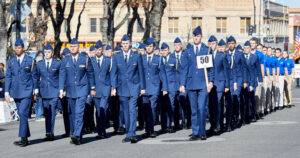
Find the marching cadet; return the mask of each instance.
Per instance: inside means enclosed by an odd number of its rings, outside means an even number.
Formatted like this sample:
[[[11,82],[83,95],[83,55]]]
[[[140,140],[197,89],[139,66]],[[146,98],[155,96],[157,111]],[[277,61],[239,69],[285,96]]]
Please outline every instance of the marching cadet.
[[[174,52],[170,55],[176,58],[176,85],[177,93],[175,99],[176,99],[175,102],[177,106],[177,109],[175,105],[175,116],[179,114],[180,119],[182,120],[181,125],[179,124],[179,120],[174,120],[175,126],[178,129],[182,128],[186,129],[190,129],[191,123],[191,108],[189,104],[188,105],[187,93],[183,93],[179,92],[180,79],[184,76],[183,75],[182,70],[184,69],[182,66],[182,57],[185,53],[183,50],[182,42],[180,38],[178,36],[174,41]]]
[[[249,123],[249,119],[254,119],[255,117],[256,112],[255,93],[256,80],[257,74],[256,69],[260,69],[260,64],[258,60],[257,55],[251,53],[251,49],[250,42],[246,41],[244,45],[244,58],[245,60],[243,64],[244,69],[243,70],[243,77],[244,79],[243,84],[243,88],[246,92],[242,95],[244,101],[242,106],[241,104],[241,114],[242,122],[244,122]]]
[[[44,46],[44,60],[37,62],[34,73],[34,79],[35,91],[34,92],[37,96],[39,92],[41,96],[44,109],[45,122],[46,132],[46,136],[45,140],[48,141],[53,141],[54,139],[54,129],[56,113],[58,104],[59,96],[59,91],[58,87],[59,81],[59,76],[60,64],[61,66],[60,60],[54,59],[53,56],[53,50],[52,45],[48,44]]]
[[[284,89],[284,82],[286,66],[286,60],[282,57],[282,53],[280,48],[278,48],[275,50],[275,54],[277,58],[277,63],[276,68],[277,66],[276,73],[276,79],[277,85],[276,83],[277,89],[277,93],[276,91],[277,96],[275,97],[276,99],[275,103],[275,107],[278,107],[279,110],[281,110],[283,109],[283,105],[284,95],[283,97]]]
[[[226,119],[229,121],[226,124],[225,131],[230,132],[234,127],[231,126],[233,125],[235,126],[240,125],[239,119],[240,112],[240,97],[241,89],[243,81],[243,66],[242,68],[243,62],[243,53],[235,49],[236,41],[234,37],[230,35],[227,39],[227,44],[228,48],[227,55],[227,60],[229,63],[230,91],[230,95],[229,93],[225,93],[227,102],[226,112],[226,116],[230,118]],[[233,118],[234,122],[230,122]]]
[[[165,70],[167,87],[168,97],[166,104],[162,106],[162,116],[163,118],[163,115],[167,114],[167,116],[165,121],[166,122],[162,121],[162,127],[166,127],[165,131],[169,133],[173,133],[175,132],[174,123],[174,113],[176,100],[178,89],[179,91],[179,83],[176,81],[179,81],[177,74],[176,75],[179,64],[178,66],[177,62],[178,62],[176,58],[175,59],[175,54],[171,54],[170,51],[169,47],[166,43],[162,43],[161,48],[161,52],[163,57]]]
[[[72,133],[71,139],[71,143],[77,145],[81,145],[83,122],[83,118],[86,100],[88,95],[95,96],[96,92],[95,91],[93,73],[93,69],[91,64],[90,59],[87,55],[79,51],[79,42],[75,38],[70,41],[70,48],[71,54],[63,59],[61,64],[60,73],[59,84],[60,94],[60,98],[63,98],[64,94],[63,91],[65,87],[66,93],[66,97],[68,98],[68,102],[70,111],[70,124],[72,124],[73,129],[71,129]]]
[[[115,96],[118,94],[120,102],[120,106],[123,110],[125,121],[126,137],[121,141],[125,143],[127,142],[136,143],[138,140],[136,136],[136,116],[137,110],[136,112],[137,101],[138,97],[145,94],[145,79],[144,77],[142,57],[138,53],[130,51],[130,40],[127,34],[122,37],[122,48],[121,52],[113,56],[112,75],[111,81],[112,83],[112,95]]]
[[[257,49],[258,41],[258,39],[254,37],[250,40],[251,49],[251,53],[254,54],[256,54],[258,58],[258,60],[260,64],[260,69],[257,69],[257,78],[258,84],[255,89],[256,89],[255,93],[256,99],[256,106],[259,112],[259,113],[263,113],[264,109],[263,108],[264,106],[265,94],[263,86],[264,72],[264,54]],[[257,120],[252,120],[255,121]]]
[[[106,45],[105,51],[104,55],[110,58],[112,58],[113,54],[112,47],[110,45]]]
[[[145,49],[146,47],[144,43],[140,43],[139,46],[139,51],[138,51],[140,55],[144,55],[145,53]]]
[[[95,104],[96,108],[97,131],[98,135],[97,138],[99,139],[103,139],[108,138],[107,134],[106,133],[106,124],[107,114],[106,116],[107,110],[109,97],[111,93],[111,83],[110,78],[111,60],[110,58],[103,55],[103,46],[104,46],[100,40],[96,43],[97,52],[96,50],[95,57],[91,57],[91,62],[93,67],[95,84],[96,94],[94,97]]]
[[[215,134],[219,134],[221,130],[221,126],[219,126],[223,124],[223,119],[221,119],[221,116],[223,112],[221,109],[222,103],[222,98],[223,94],[229,92],[230,85],[229,81],[229,66],[225,52],[226,46],[225,40],[221,39],[218,44],[218,50],[213,52],[213,65],[214,67],[212,69],[214,74],[214,78],[213,82],[215,87],[216,87],[217,97],[216,106],[217,107],[213,108],[214,112],[215,115],[210,117],[214,117],[215,123],[214,128],[215,126],[214,132]],[[231,117],[227,115],[231,114],[230,113],[226,113],[226,123],[230,121]],[[229,109],[228,104],[225,110]]]
[[[208,73],[208,80],[210,84],[206,85],[205,73],[203,69],[198,69],[196,60],[197,56],[203,55],[207,55],[209,50],[205,44],[201,43],[202,34],[202,30],[200,26],[199,26],[194,29],[193,34],[193,43],[191,48],[186,51],[186,55],[182,56],[183,60],[182,62],[184,69],[184,76],[180,83],[180,92],[183,93],[187,90],[190,102],[192,114],[192,133],[189,140],[193,141],[201,139],[202,140],[206,140],[206,129],[205,131],[207,112],[207,98],[209,92],[213,86],[211,75],[211,73]]]
[[[70,134],[70,129],[73,129],[73,127],[69,127],[74,124],[70,124],[69,112],[67,99],[65,96],[61,99],[59,99],[58,103],[62,110],[64,124],[65,132],[66,133],[62,134],[62,138],[69,137],[71,133]],[[66,56],[70,55],[70,51],[69,48],[64,48],[61,54],[61,59],[65,58]]]
[[[289,108],[291,107],[292,95],[292,85],[294,77],[295,72],[294,67],[295,66],[294,61],[292,57],[290,58],[289,59],[289,55],[287,51],[284,51],[283,54],[284,59],[285,59],[287,71],[286,72],[286,76],[285,80],[286,84],[285,84],[286,86],[284,90],[285,90],[285,101],[284,105]]]
[[[218,134],[216,133],[220,130],[216,129],[217,124],[216,121],[216,112],[218,105],[217,106],[218,102],[217,89],[215,84],[209,93],[208,100],[208,108],[209,114],[210,128],[209,130],[210,134]],[[210,50],[210,54],[212,55],[216,53],[218,51],[217,46],[218,46],[218,42],[217,38],[213,35],[211,35],[208,40],[208,45]]]
[[[33,69],[34,63],[33,59],[29,56],[25,54],[24,49],[24,44],[22,39],[17,39],[15,43],[15,55],[8,61],[7,66],[5,82],[5,98],[6,102],[10,103],[12,98],[16,104],[20,121],[19,124],[19,136],[22,140],[14,142],[15,145],[22,147],[28,146],[28,137],[30,137],[30,133],[28,121],[29,113],[29,107],[31,103],[31,99],[33,92],[34,85],[32,76],[33,74]]]
[[[84,118],[83,133],[85,134],[89,134],[95,131],[96,127],[95,128],[94,110],[95,102],[94,98],[90,95],[88,95],[85,107],[84,114]],[[96,48],[97,42],[98,42],[97,40],[96,45],[91,46],[88,53],[87,53],[89,57],[90,58],[94,57],[96,53],[98,48]]]
[[[163,96],[167,95],[167,84],[165,70],[164,65],[162,62],[162,58],[159,56],[154,54],[155,41],[153,38],[149,38],[145,41],[146,47],[146,54],[142,56],[143,60],[143,66],[146,86],[145,89],[145,93],[143,97],[143,101],[144,105],[143,104],[145,115],[146,127],[145,132],[146,130],[146,136],[151,138],[155,138],[158,134],[154,131],[154,127],[156,118],[157,104],[159,99],[159,95],[161,91],[163,92]],[[169,47],[167,44],[163,43],[161,49],[162,50],[166,49]],[[161,85],[162,82],[162,87]]]

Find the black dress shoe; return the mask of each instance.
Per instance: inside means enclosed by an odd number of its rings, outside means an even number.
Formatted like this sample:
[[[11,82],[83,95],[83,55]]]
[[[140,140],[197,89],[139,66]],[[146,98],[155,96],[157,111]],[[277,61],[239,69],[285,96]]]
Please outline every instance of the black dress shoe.
[[[61,137],[64,138],[70,137],[70,135],[65,133],[66,134],[62,134]]]
[[[45,135],[47,136],[44,138],[44,141],[54,141],[54,135],[49,133]]]
[[[200,136],[201,141],[202,140],[206,140],[207,139],[206,135],[201,135],[203,136]]]
[[[137,143],[138,141],[137,137],[130,137],[130,142],[133,144]]]
[[[27,138],[21,138],[21,140],[19,141],[15,141],[13,144],[17,146],[24,147],[26,147],[29,143]]]
[[[123,143],[131,142],[130,138],[126,137],[122,140],[122,144]]]
[[[78,137],[72,136],[71,139],[70,143],[76,145],[81,145],[81,139]]]
[[[149,137],[152,138],[156,138],[158,136],[156,132],[151,132],[153,133],[150,133]]]
[[[227,127],[225,132],[231,132],[232,130],[230,126]]]
[[[106,133],[105,131],[104,133],[98,134],[96,137],[96,139],[105,139],[109,138],[109,137]]]
[[[144,130],[144,126],[137,126],[136,130],[139,131],[140,131]]]
[[[124,127],[119,127],[117,131],[119,135],[120,134],[124,134],[126,130],[125,129]]]
[[[222,128],[218,127],[214,129],[213,132],[214,134],[219,135],[221,133],[221,129]]]
[[[167,127],[167,132],[170,133],[175,133],[176,132],[174,128],[172,127],[168,128]]]
[[[251,122],[257,122],[257,120],[255,116],[252,120],[251,118]]]
[[[192,135],[189,139],[189,141],[196,141],[200,139],[200,137],[198,136]]]

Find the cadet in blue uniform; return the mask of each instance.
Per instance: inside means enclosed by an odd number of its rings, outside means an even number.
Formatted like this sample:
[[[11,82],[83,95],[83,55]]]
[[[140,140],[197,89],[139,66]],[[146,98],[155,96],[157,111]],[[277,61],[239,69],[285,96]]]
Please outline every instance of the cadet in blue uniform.
[[[97,125],[97,131],[98,135],[97,138],[102,139],[108,138],[107,134],[106,133],[106,121],[107,117],[106,112],[107,114],[108,100],[111,93],[111,83],[110,78],[111,64],[111,60],[110,58],[103,55],[103,46],[104,46],[100,40],[96,43],[97,52],[96,50],[95,57],[91,58],[92,65],[94,70],[94,75],[96,92],[96,96],[94,97],[96,109]]]
[[[80,145],[81,143],[83,120],[84,110],[87,97],[90,94],[95,97],[95,91],[93,73],[93,69],[89,57],[85,54],[79,51],[79,43],[76,39],[72,39],[70,43],[71,45],[71,55],[65,57],[62,61],[60,71],[59,85],[60,93],[60,99],[64,96],[63,90],[65,89],[70,111],[70,123],[73,124],[71,131],[72,131],[71,142],[76,145]]]
[[[58,104],[59,96],[59,90],[58,86],[59,82],[59,76],[60,64],[61,66],[60,60],[54,59],[53,56],[53,49],[51,45],[47,44],[44,48],[44,60],[39,61],[36,65],[34,73],[35,92],[34,90],[35,96],[36,94],[37,96],[39,92],[42,99],[42,101],[44,109],[45,123],[46,131],[46,136],[45,140],[48,141],[53,141],[54,139],[54,129],[56,113]]]
[[[159,97],[160,92],[163,91],[163,95],[167,95],[167,91],[166,76],[165,72],[164,65],[162,62],[163,59],[159,56],[154,54],[155,41],[153,38],[149,38],[145,41],[146,47],[146,54],[142,56],[143,60],[143,66],[145,78],[146,87],[145,88],[145,94],[143,98],[144,106],[144,110],[146,117],[145,119],[146,123],[146,135],[149,137],[153,138],[157,136],[157,132],[154,132],[154,128],[156,116],[157,105]],[[162,45],[162,49],[165,49],[169,46],[164,43]],[[162,82],[162,87],[161,85]]]
[[[28,137],[30,137],[30,133],[28,121],[29,113],[29,107],[31,103],[31,99],[33,92],[33,87],[34,87],[32,74],[33,66],[33,59],[29,56],[25,54],[24,49],[24,44],[21,39],[17,39],[15,43],[15,56],[13,57],[7,62],[7,66],[5,82],[5,100],[10,103],[12,98],[13,98],[16,104],[18,110],[18,114],[20,119],[19,126],[19,137],[22,139],[13,143],[18,146],[24,147],[28,145]]]
[[[254,118],[256,113],[255,92],[256,81],[257,73],[256,69],[260,69],[259,62],[256,54],[252,54],[251,51],[250,41],[246,41],[244,45],[244,57],[243,57],[245,60],[243,64],[244,69],[243,70],[243,89],[244,93],[242,93],[242,97],[244,102],[242,102],[241,107],[241,115],[242,123],[249,123],[249,119]]]
[[[136,137],[136,110],[137,100],[140,95],[145,95],[145,79],[144,77],[142,57],[138,53],[130,51],[130,41],[128,35],[124,35],[122,38],[122,48],[121,52],[113,56],[112,75],[111,81],[112,83],[112,95],[114,96],[118,94],[120,102],[120,106],[123,110],[125,120],[126,136],[122,142],[128,142],[135,143],[138,141]]]
[[[213,69],[214,77],[213,82],[216,87],[217,96],[216,107],[212,110],[216,111],[214,113],[215,115],[211,117],[214,117],[216,122],[214,131],[218,135],[221,130],[221,126],[219,126],[223,124],[223,119],[221,119],[221,116],[223,111],[221,110],[222,104],[222,98],[223,94],[229,92],[230,83],[229,82],[229,66],[225,52],[226,45],[225,40],[221,39],[218,44],[218,51],[214,51],[212,55],[213,55],[213,62],[214,66]],[[227,114],[226,118],[226,122],[230,122],[231,117],[227,115],[231,114],[229,113],[225,113]],[[228,109],[230,108],[225,108]]]
[[[285,73],[286,65],[286,61],[282,56],[282,52],[280,48],[277,48],[275,51],[277,59],[277,63],[276,68],[277,66],[276,79],[276,86],[277,88],[275,100],[275,107],[276,107],[280,110],[284,109],[283,108],[284,102],[283,103],[284,98],[283,93],[284,95],[284,83]]]
[[[226,115],[227,116],[229,117],[227,122],[226,123],[225,131],[229,132],[235,127],[241,124],[238,119],[239,119],[240,111],[240,96],[243,80],[243,66],[242,68],[243,62],[243,53],[239,51],[235,48],[236,42],[235,38],[233,36],[229,36],[227,39],[228,50],[227,53],[227,59],[229,63],[229,67],[230,87],[230,95],[228,92],[226,95],[227,102]],[[234,122],[231,121],[233,118]],[[232,115],[232,119],[230,118]]]
[[[258,39],[254,37],[250,40],[251,49],[251,53],[257,55],[260,66],[257,70],[257,85],[255,89],[256,103],[258,105],[256,105],[258,113],[262,113],[263,110],[264,112],[265,98],[265,91],[263,86],[264,72],[264,54],[260,51],[257,48],[258,43]],[[255,120],[260,118],[256,117],[254,117],[252,121],[257,121]]]
[[[174,120],[176,130],[177,129],[182,129],[180,128],[190,129],[191,123],[191,108],[188,102],[187,95],[187,93],[183,93],[179,92],[180,80],[183,74],[183,72],[182,70],[184,69],[182,64],[182,56],[185,55],[185,51],[182,50],[183,48],[181,39],[177,37],[174,41],[174,52],[170,55],[173,57],[175,57],[176,61],[176,87],[177,91],[175,99],[175,116],[179,115],[178,119],[176,119]],[[181,119],[182,120],[181,124],[179,124],[179,120]]]
[[[192,141],[200,139],[202,140],[206,140],[206,132],[205,125],[206,127],[207,107],[207,101],[208,93],[213,86],[211,75],[211,73],[208,73],[208,79],[210,84],[206,85],[205,74],[203,69],[198,69],[196,60],[197,56],[203,55],[207,55],[209,52],[208,48],[205,44],[201,43],[202,31],[201,27],[199,26],[194,29],[193,34],[193,40],[194,42],[191,48],[186,51],[186,55],[183,56],[183,66],[185,70],[184,76],[180,82],[180,92],[184,93],[186,89],[187,90],[191,106],[192,115],[192,134],[190,140]]]
[[[63,138],[71,136],[70,135],[70,125],[69,112],[67,98],[65,96],[61,99],[59,99],[58,104],[59,107],[61,107],[62,111],[64,124],[65,132],[62,136]],[[70,55],[70,50],[68,48],[64,48],[61,54],[61,59],[65,58],[66,56]]]

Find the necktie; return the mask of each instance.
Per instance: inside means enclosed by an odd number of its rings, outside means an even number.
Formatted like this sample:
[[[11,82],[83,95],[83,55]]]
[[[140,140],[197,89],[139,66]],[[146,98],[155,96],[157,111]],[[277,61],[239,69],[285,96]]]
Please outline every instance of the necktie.
[[[128,56],[129,55],[125,54],[125,62],[127,65],[128,61]]]
[[[150,65],[151,61],[151,56],[148,56],[148,65]]]
[[[21,64],[20,59],[17,59],[18,64],[20,67]]]
[[[176,69],[178,69],[179,65],[179,54],[177,54],[176,57]]]
[[[234,53],[231,53],[231,70],[233,68],[234,60]]]
[[[48,60],[47,65],[47,70],[49,70],[50,66],[50,62]]]
[[[77,65],[77,61],[75,57],[73,57],[73,62],[76,66]]]
[[[198,54],[199,50],[198,46],[196,46],[196,56]]]
[[[100,59],[101,58],[97,59],[97,64],[98,62],[99,67],[101,67]]]

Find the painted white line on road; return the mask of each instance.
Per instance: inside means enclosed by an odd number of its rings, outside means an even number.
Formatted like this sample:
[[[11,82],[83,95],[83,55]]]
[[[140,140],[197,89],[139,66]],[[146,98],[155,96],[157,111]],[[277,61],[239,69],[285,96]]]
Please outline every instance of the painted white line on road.
[[[256,122],[252,124],[254,125],[285,125],[296,124],[299,122],[289,121],[264,121],[260,122]]]
[[[216,142],[225,141],[225,138],[215,137],[208,138],[208,139],[204,141],[200,140],[196,141],[189,141],[187,137],[180,137],[176,138],[169,138],[153,139],[146,139],[139,142],[137,143],[140,144],[151,144],[155,145],[160,144],[169,144],[173,145],[182,144],[203,144],[212,142]]]

